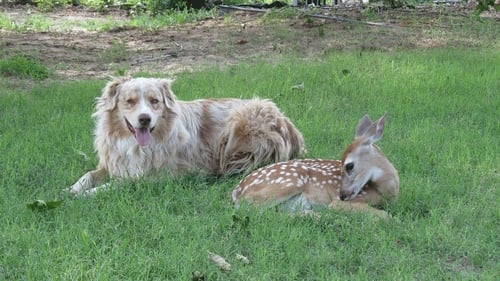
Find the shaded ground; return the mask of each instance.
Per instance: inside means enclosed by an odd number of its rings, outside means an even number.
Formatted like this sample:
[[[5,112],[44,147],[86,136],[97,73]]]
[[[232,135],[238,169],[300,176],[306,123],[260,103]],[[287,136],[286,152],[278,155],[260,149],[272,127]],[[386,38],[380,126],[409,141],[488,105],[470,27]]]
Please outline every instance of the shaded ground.
[[[47,32],[14,31],[0,30],[0,56],[22,53],[38,57],[62,78],[104,77],[110,75],[120,75],[142,71],[146,72],[174,74],[186,70],[195,70],[200,67],[210,65],[224,66],[259,59],[267,60],[271,63],[282,56],[291,54],[307,58],[338,50],[385,50],[440,47],[445,46],[482,46],[485,40],[498,47],[498,42],[495,34],[470,31],[473,9],[459,5],[441,5],[391,10],[374,7],[366,10],[357,5],[344,5],[336,9],[328,8],[301,10],[291,16],[283,17],[284,12],[265,13],[220,9],[218,16],[194,23],[157,29],[134,28],[120,25],[104,32],[91,31],[83,25],[70,25],[71,22],[89,22],[96,19],[103,19],[126,22],[127,16],[125,11],[114,10],[102,14],[79,8],[68,8],[41,15],[50,18],[51,23]],[[34,14],[25,7],[0,7],[0,11],[14,19],[18,25]],[[498,21],[491,24],[498,25]]]

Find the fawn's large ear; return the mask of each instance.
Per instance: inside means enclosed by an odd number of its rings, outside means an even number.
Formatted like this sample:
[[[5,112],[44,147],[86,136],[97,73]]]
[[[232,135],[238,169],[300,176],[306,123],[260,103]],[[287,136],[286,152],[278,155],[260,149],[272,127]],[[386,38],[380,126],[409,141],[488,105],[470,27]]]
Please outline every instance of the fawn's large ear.
[[[107,83],[103,91],[101,96],[97,98],[96,108],[102,110],[109,111],[113,110],[116,106],[118,102],[118,89],[121,84],[131,79],[131,77],[123,77],[121,78],[115,78],[111,81]]]
[[[171,88],[171,84],[175,81],[171,79],[158,79],[159,86],[162,92],[164,100],[165,105],[169,108],[173,108],[175,104],[176,97]]]
[[[356,130],[355,137],[360,137],[364,135],[364,134],[367,130],[372,124],[371,118],[370,118],[368,114],[367,114],[363,116],[358,123]]]
[[[382,136],[384,128],[385,120],[385,114],[376,121],[370,125],[363,135],[363,138],[366,138],[369,143],[372,144],[379,140]]]

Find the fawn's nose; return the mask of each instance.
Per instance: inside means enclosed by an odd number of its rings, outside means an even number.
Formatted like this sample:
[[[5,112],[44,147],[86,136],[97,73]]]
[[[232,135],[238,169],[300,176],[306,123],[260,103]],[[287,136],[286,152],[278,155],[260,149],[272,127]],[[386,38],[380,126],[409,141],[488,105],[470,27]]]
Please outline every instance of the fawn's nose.
[[[342,201],[346,201],[344,200],[348,197],[344,194],[340,194],[340,200]]]
[[[149,126],[150,122],[151,124],[151,119],[150,115],[146,114],[142,114],[138,117],[140,125],[144,127]]]

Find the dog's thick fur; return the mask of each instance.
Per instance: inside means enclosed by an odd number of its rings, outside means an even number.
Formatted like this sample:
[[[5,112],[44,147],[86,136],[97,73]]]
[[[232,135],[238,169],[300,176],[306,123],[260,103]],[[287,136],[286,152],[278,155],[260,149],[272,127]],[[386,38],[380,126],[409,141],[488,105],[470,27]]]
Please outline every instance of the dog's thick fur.
[[[293,158],[304,152],[304,141],[302,135],[289,119],[282,114],[272,101],[255,98],[250,100],[234,99],[203,99],[187,102],[177,100],[171,89],[171,80],[150,78],[117,78],[107,84],[101,97],[97,98],[94,116],[96,122],[94,146],[99,159],[97,169],[86,173],[69,189],[72,194],[91,193],[108,178],[135,178],[165,170],[174,175],[188,171],[203,171],[216,175],[225,175],[243,172],[268,163],[283,161]]]

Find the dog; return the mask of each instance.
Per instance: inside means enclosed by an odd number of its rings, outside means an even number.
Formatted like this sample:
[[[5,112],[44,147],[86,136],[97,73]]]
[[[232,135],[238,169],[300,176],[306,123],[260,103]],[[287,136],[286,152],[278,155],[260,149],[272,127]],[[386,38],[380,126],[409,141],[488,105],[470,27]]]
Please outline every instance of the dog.
[[[104,88],[101,96],[96,99],[95,111],[92,116],[96,123],[94,134],[94,147],[99,159],[96,169],[83,175],[69,190],[74,195],[95,193],[108,178],[125,179],[132,179],[165,171],[174,176],[191,171],[200,171],[218,176],[223,176],[248,172],[259,166],[275,162],[285,161],[299,156],[306,151],[302,134],[274,103],[266,99],[255,98],[246,100],[233,98],[211,99],[202,99],[191,101],[179,101],[171,89],[172,79],[122,77],[113,79]]]

